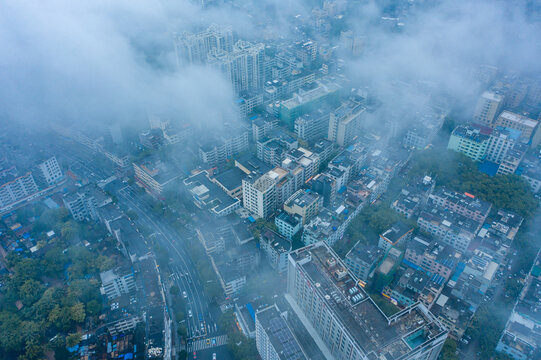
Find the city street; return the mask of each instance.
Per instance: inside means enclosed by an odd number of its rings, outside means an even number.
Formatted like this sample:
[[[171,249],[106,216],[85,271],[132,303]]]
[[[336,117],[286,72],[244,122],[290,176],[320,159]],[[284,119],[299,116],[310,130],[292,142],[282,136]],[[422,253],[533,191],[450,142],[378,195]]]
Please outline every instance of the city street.
[[[188,232],[179,236],[164,220],[153,214],[150,205],[138,196],[135,190],[130,187],[126,187],[116,192],[120,202],[124,204],[137,213],[138,219],[134,221],[153,231],[152,235],[162,246],[168,250],[172,261],[173,277],[181,292],[186,292],[187,307],[185,312],[187,319],[188,343],[221,335],[216,323],[220,311],[218,305],[211,305],[209,300],[205,296],[202,289],[201,281],[189,256],[182,245],[185,241],[195,241]]]
[[[218,305],[210,303],[203,293],[201,281],[189,256],[182,245],[189,241],[194,241],[193,235],[187,230],[180,235],[163,219],[153,213],[151,207],[138,192],[140,190],[118,182],[122,186],[112,186],[112,192],[118,199],[118,205],[133,210],[139,218],[133,220],[136,224],[141,225],[150,230],[154,239],[169,252],[171,260],[172,278],[179,288],[181,293],[185,292],[187,306],[185,310],[188,336],[187,347],[196,349],[196,355],[200,350],[203,354],[197,358],[212,359],[212,350],[216,348],[222,359],[230,358],[227,349],[224,345],[226,341],[225,334],[221,333],[217,325],[217,320],[221,312]],[[60,157],[80,166],[90,173],[94,181],[102,181],[113,175],[108,173],[94,164],[92,160],[94,155],[91,150],[65,139],[62,139],[51,146],[62,154]],[[194,342],[198,344],[202,341],[206,344],[208,338],[211,345],[206,346],[190,345]],[[180,343],[177,339],[175,343],[178,351]],[[211,339],[221,339],[214,344]],[[193,349],[190,353],[190,358],[193,358]],[[171,328],[176,329],[176,325]]]

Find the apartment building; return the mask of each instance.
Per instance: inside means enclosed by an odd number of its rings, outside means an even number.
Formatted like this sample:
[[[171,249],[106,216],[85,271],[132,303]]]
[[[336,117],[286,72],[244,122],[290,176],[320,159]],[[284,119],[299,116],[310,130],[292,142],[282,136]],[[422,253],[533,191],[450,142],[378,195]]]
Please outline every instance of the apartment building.
[[[358,279],[348,271],[346,266],[334,252],[323,241],[319,243],[296,250],[290,254],[289,259],[287,300],[294,304],[293,309],[309,322],[335,359],[348,359],[354,360],[383,358],[436,360],[447,336],[447,331],[422,304],[417,303],[387,318],[359,284]]]

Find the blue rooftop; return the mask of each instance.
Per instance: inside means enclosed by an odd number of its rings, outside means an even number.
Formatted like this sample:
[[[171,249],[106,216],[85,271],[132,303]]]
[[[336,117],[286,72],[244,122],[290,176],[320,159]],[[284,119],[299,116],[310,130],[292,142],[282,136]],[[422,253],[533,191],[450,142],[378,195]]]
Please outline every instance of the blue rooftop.
[[[484,161],[478,165],[478,170],[490,176],[494,176],[497,173],[499,166],[498,164],[487,161]]]

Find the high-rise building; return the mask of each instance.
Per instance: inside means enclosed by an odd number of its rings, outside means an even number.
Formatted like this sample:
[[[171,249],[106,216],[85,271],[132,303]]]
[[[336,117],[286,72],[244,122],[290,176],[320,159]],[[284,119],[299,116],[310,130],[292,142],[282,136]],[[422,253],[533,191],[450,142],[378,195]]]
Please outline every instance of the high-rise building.
[[[63,198],[63,201],[66,207],[70,212],[74,219],[77,221],[94,220],[95,222],[99,218],[97,201],[91,192],[89,187],[85,187],[78,190],[77,192],[65,194]]]
[[[251,212],[263,218],[268,218],[276,208],[276,182],[268,173],[259,177],[249,176],[242,180],[243,188],[243,206]]]
[[[211,165],[215,165],[219,163],[224,162],[228,159],[244,151],[248,148],[248,131],[239,130],[238,132],[232,132],[228,135],[224,135],[217,138],[210,138],[204,143],[200,144],[199,149],[199,155],[202,162]]]
[[[288,199],[287,200],[284,205],[284,211],[290,214],[295,214],[299,215],[302,219],[302,224],[304,225],[308,223],[315,215],[317,215],[322,201],[321,197],[316,193],[309,190],[303,190],[299,190]]]
[[[53,185],[63,178],[63,174],[55,156],[54,156],[39,164],[38,167],[43,175],[46,181],[49,186]]]
[[[513,129],[520,131],[522,140],[529,141],[538,126],[538,121],[529,118],[509,111],[503,111],[496,120],[495,125]]]
[[[256,44],[252,44],[248,42],[239,40],[233,47],[231,52],[216,48],[211,49],[208,55],[208,65],[219,70],[229,78],[236,93],[240,94],[244,92],[255,91],[263,88],[265,79],[264,64],[264,46],[262,43]]]
[[[255,314],[256,340],[256,346],[259,354],[262,360],[304,360],[309,359],[304,353],[299,342],[296,338],[276,305],[272,305],[259,311]]]
[[[306,141],[312,141],[326,136],[328,129],[329,120],[329,116],[330,112],[328,108],[322,107],[324,108],[318,108],[315,110],[296,119],[294,125],[294,129],[297,136],[302,139]]]
[[[15,167],[10,168],[2,171],[0,171],[0,207],[5,207],[38,192],[38,188],[31,171],[21,175],[19,175]]]
[[[482,124],[489,125],[489,126],[493,124],[501,109],[504,100],[503,96],[490,91],[485,91],[481,96],[476,105],[474,112],[474,121]]]
[[[232,27],[223,27],[213,24],[206,30],[196,34],[190,33],[184,33],[178,36],[174,40],[175,50],[178,64],[203,64],[207,62],[207,56],[210,51],[214,49],[230,52],[233,47],[233,42]]]
[[[447,331],[422,303],[416,303],[391,316],[386,316],[359,284],[359,280],[349,272],[345,265],[329,246],[321,242],[290,252],[289,259],[287,299],[295,312],[299,313],[304,322],[308,323],[335,359],[339,360],[346,359],[391,359],[436,360],[448,335]]]
[[[509,149],[513,148],[516,143],[519,139],[521,135],[520,131],[508,128],[504,128],[499,126],[494,129],[490,135],[489,143],[487,148],[486,155],[486,160],[496,163],[501,163]]]
[[[453,130],[448,143],[448,149],[462,153],[474,161],[480,161],[485,158],[487,149],[489,144],[490,134],[490,129],[483,130],[481,127],[473,125],[459,125]]]
[[[331,141],[335,142],[342,146],[350,144],[357,135],[361,124],[361,117],[365,109],[357,99],[350,99],[345,103],[343,104],[337,109],[330,114],[327,138]]]

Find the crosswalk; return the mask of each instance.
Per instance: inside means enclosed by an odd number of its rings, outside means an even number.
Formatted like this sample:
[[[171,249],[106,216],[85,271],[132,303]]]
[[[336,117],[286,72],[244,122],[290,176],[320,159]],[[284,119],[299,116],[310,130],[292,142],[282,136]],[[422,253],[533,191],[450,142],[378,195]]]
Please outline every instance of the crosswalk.
[[[225,345],[227,342],[227,335],[221,335],[216,337],[211,337],[194,341],[187,344],[187,352],[189,353],[194,351],[198,351],[208,349],[214,347]]]

